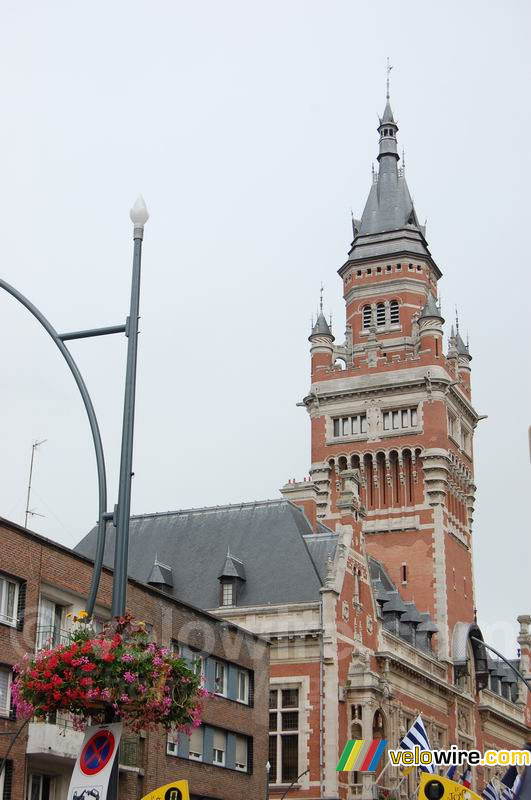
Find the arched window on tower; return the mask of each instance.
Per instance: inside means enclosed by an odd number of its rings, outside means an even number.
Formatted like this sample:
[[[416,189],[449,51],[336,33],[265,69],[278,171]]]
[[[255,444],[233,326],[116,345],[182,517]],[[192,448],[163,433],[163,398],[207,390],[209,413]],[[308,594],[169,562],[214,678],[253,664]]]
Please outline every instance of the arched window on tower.
[[[386,321],[385,316],[385,307],[384,303],[378,303],[376,307],[376,320],[377,326],[385,326]]]
[[[390,324],[399,324],[400,320],[399,305],[397,300],[392,300],[390,303]]]
[[[371,324],[372,320],[372,309],[370,305],[363,306],[363,328],[369,328]]]

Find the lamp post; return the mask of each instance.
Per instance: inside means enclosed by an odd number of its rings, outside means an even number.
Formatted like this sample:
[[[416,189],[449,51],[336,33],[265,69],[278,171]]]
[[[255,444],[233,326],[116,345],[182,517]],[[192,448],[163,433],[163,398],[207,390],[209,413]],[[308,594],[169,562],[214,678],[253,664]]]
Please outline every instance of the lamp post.
[[[140,195],[130,213],[134,228],[134,247],[130,310],[129,316],[126,322],[126,334],[128,338],[127,361],[124,402],[118,502],[114,522],[116,529],[113,587],[112,598],[112,615],[117,617],[125,613],[128,565],[129,524],[130,516],[134,420],[135,406],[139,308],[142,246],[144,228],[149,216],[144,200]]]
[[[268,760],[266,764],[266,800],[269,800],[269,782],[270,778],[271,764],[269,760]]]
[[[524,684],[529,691],[531,691],[531,684],[529,680],[515,667],[499,652],[491,646],[486,644],[482,639],[478,639],[477,637],[471,636],[470,638],[477,643],[482,645],[497,655],[516,675]]]

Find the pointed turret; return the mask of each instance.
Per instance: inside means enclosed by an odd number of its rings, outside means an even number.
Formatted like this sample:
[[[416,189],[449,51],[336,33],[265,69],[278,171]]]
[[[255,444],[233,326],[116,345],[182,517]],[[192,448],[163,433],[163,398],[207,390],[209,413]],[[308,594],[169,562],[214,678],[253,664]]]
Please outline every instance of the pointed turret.
[[[439,319],[444,322],[439,306],[438,306],[434,296],[430,292],[428,295],[427,300],[424,306],[421,311],[419,319],[428,319],[430,318]]]
[[[323,310],[323,287],[321,287],[321,291],[319,311],[318,315],[309,338],[311,344],[312,372],[312,376],[319,368],[331,368],[333,364],[334,351],[334,347],[333,343],[335,339],[332,333],[331,328],[324,315]]]
[[[470,363],[472,359],[469,350],[468,341],[466,345],[459,332],[459,326],[457,322],[456,331],[455,344],[457,355],[458,372],[463,389],[469,398],[471,395],[471,368]]]
[[[318,315],[315,323],[313,327],[312,332],[309,338],[311,342],[313,336],[318,335],[323,335],[331,337],[333,342],[335,338],[332,333],[329,325],[322,311],[320,311]]]
[[[423,350],[430,350],[435,358],[439,358],[442,354],[443,333],[442,326],[444,322],[440,309],[433,294],[429,290],[426,302],[421,311],[418,319],[419,331]]]

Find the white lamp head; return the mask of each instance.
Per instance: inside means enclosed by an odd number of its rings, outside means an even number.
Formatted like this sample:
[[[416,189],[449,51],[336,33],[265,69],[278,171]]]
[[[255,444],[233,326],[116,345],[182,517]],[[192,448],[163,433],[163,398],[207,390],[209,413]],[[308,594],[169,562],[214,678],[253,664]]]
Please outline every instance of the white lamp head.
[[[130,216],[135,228],[143,228],[145,224],[149,219],[149,215],[143,196],[140,194],[137,198],[133,206],[130,211]]]

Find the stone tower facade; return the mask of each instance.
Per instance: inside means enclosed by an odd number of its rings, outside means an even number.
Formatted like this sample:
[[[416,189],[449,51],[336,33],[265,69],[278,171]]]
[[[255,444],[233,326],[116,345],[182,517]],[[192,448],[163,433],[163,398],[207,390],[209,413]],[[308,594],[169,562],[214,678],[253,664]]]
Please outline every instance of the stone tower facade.
[[[428,611],[437,624],[436,640],[439,657],[449,658],[453,626],[460,620],[475,620],[471,535],[474,497],[473,433],[479,417],[471,402],[470,365],[471,357],[458,329],[452,328],[446,355],[443,346],[443,319],[438,303],[438,282],[442,275],[428,248],[424,227],[419,223],[397,152],[397,127],[388,98],[379,127],[378,165],[361,220],[353,220],[354,237],[347,260],[340,269],[346,312],[345,342],[338,345],[321,310],[311,334],[311,389],[304,401],[311,418],[311,476],[314,487],[318,520],[333,528],[341,520],[340,491],[347,470],[360,479],[362,529],[367,554],[382,562],[405,599]]]

